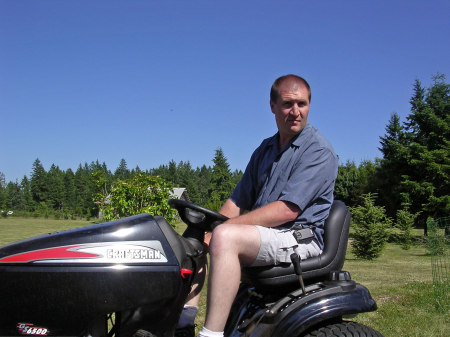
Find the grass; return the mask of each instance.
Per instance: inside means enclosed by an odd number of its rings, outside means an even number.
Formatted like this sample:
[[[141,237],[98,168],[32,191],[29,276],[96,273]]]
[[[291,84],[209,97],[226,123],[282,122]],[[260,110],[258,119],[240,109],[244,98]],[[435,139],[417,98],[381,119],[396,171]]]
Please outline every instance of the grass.
[[[378,304],[378,311],[370,313],[360,314],[353,320],[371,327],[379,331],[386,337],[444,337],[449,336],[450,326],[450,313],[438,311],[434,304],[431,265],[431,259],[424,245],[417,244],[412,246],[410,250],[404,250],[397,244],[388,244],[379,258],[373,261],[367,261],[356,259],[349,248],[344,266],[344,270],[350,271],[353,279],[367,287]],[[59,220],[36,218],[13,218],[0,219],[0,246],[19,240],[40,234],[88,225],[92,222],[80,220]],[[197,322],[200,327],[203,323],[205,312],[205,298],[206,290],[202,295]],[[177,224],[176,229],[180,234],[185,228],[185,224]],[[423,232],[418,230],[415,235],[420,236]]]
[[[403,250],[398,244],[388,244],[379,258],[374,261],[367,261],[356,259],[349,248],[344,269],[350,271],[353,279],[367,287],[376,301],[379,309],[375,312],[358,315],[354,320],[374,328],[379,331],[386,337],[396,336],[415,337],[444,337],[449,336],[450,326],[450,313],[440,311],[436,308],[434,299],[431,266],[431,258],[423,245],[413,245],[410,250]]]
[[[41,218],[31,218],[9,217],[7,218],[0,218],[0,246],[1,246],[37,235],[38,235],[89,225],[93,223],[85,220],[60,220]]]

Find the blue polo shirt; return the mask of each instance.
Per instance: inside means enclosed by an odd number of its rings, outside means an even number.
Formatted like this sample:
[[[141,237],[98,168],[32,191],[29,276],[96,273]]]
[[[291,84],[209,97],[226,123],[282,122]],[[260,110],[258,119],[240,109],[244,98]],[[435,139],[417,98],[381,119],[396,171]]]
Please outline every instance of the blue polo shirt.
[[[253,210],[278,200],[288,201],[298,206],[301,211],[296,220],[282,225],[277,228],[290,228],[296,225],[313,226],[315,230],[315,235],[321,249],[323,249],[323,224],[328,215],[333,199],[334,184],[337,176],[338,164],[338,159],[330,143],[312,126],[308,123],[298,136],[293,139],[284,150],[279,151],[279,133],[264,140],[258,148],[253,153],[241,180],[237,185],[230,198],[239,207],[245,210]]]

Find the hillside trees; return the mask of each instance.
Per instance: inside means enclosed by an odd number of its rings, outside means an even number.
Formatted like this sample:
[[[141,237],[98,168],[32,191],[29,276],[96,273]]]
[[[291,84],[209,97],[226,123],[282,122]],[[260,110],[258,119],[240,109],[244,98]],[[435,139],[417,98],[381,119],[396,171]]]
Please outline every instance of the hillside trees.
[[[242,175],[242,171],[238,170],[231,173],[225,156],[222,150],[218,150],[213,160],[214,167],[203,165],[194,169],[189,162],[173,162],[144,172],[138,167],[129,171],[125,158],[121,160],[113,174],[104,163],[95,162],[80,164],[75,172],[70,168],[65,171],[53,163],[47,172],[38,158],[33,162],[31,178],[24,177],[19,185],[18,181],[7,183],[4,174],[0,174],[0,209],[29,212],[43,216],[55,215],[67,217],[93,217],[98,215],[99,207],[93,200],[96,195],[103,193],[112,186],[115,181],[130,181],[136,176],[142,173],[160,177],[172,186],[186,188],[189,197],[192,202],[205,206],[209,203],[216,187],[219,188],[217,200],[221,202],[226,193],[230,193]],[[226,191],[224,186],[228,186]]]

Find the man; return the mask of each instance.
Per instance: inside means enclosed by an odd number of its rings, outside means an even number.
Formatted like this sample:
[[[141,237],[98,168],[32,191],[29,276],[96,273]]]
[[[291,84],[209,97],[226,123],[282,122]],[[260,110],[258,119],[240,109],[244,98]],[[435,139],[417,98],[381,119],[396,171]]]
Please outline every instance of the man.
[[[275,118],[278,130],[277,134],[263,141],[253,154],[241,180],[230,197],[219,211],[230,219],[213,230],[209,248],[210,260],[206,321],[199,337],[222,336],[230,308],[239,288],[242,266],[272,265],[290,261],[290,255],[297,244],[302,260],[319,255],[323,248],[323,225],[332,203],[334,185],[337,174],[338,160],[331,146],[308,122],[311,93],[309,85],[303,78],[293,75],[286,75],[276,80],[271,89],[270,106]],[[300,224],[305,227],[313,226],[315,238],[298,244],[291,232],[292,227]]]

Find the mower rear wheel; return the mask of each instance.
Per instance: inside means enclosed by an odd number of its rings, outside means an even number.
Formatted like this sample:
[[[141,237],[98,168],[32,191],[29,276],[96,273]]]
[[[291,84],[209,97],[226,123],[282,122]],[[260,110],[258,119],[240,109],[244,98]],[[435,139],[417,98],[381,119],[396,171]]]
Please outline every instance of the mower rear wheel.
[[[339,323],[331,324],[313,331],[308,332],[306,335],[302,335],[302,337],[337,337],[342,336],[365,337],[383,337],[383,335],[375,330],[371,328],[361,324],[353,322],[346,321]]]

